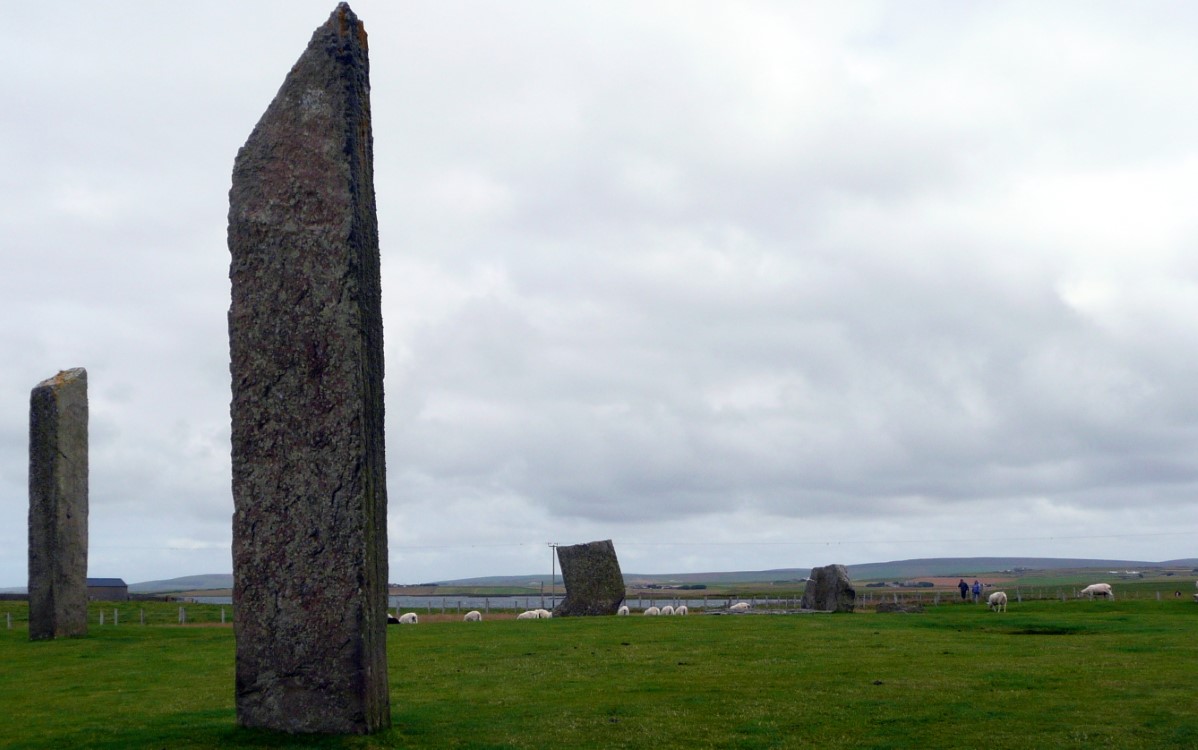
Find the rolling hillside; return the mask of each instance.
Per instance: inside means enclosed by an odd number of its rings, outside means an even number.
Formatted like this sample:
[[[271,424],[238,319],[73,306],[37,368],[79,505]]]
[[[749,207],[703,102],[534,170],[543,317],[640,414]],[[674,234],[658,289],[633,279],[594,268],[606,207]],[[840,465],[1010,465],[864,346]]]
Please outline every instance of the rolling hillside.
[[[846,565],[852,580],[900,580],[924,576],[962,576],[1011,570],[1048,570],[1090,568],[1107,570],[1146,569],[1161,567],[1198,567],[1198,558],[1157,562],[1133,560],[1011,557],[978,557],[974,558],[933,558]],[[652,574],[624,573],[627,584],[675,584],[698,583],[728,584],[802,581],[810,574],[810,568],[785,568],[759,571],[710,572],[674,574]],[[442,586],[516,586],[537,587],[546,577],[543,573],[534,575],[485,577],[439,581]]]
[[[971,558],[931,558],[848,565],[849,574],[855,581],[902,580],[920,577],[966,576],[1012,570],[1026,571],[1089,568],[1105,570],[1142,570],[1156,568],[1198,568],[1198,558],[1154,562],[1134,560],[1012,557],[975,557]],[[810,568],[785,568],[772,570],[650,574],[626,573],[624,577],[628,585],[701,583],[730,584],[803,581],[810,574]],[[213,589],[228,589],[232,587],[232,574],[204,574],[170,579],[130,583],[129,590],[134,593],[156,593]],[[466,587],[513,587],[536,588],[549,578],[543,573],[526,575],[492,576],[437,581],[434,585]],[[24,587],[0,590],[11,593],[24,593]]]

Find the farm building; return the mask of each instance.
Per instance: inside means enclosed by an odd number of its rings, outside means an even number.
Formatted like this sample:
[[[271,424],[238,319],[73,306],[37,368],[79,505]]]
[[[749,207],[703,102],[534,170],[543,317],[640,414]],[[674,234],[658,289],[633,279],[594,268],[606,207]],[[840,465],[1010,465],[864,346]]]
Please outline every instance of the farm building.
[[[124,601],[129,599],[128,588],[127,584],[121,578],[86,578],[87,596],[89,600],[114,601]]]

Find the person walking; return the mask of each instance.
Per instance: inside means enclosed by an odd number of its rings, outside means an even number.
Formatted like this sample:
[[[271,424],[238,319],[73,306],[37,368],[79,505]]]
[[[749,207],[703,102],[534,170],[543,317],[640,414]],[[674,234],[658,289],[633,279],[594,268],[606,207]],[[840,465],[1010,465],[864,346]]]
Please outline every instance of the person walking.
[[[966,583],[963,578],[959,580],[958,588],[959,588],[962,601],[967,601],[969,592],[969,584]]]
[[[972,585],[972,591],[973,601],[975,604],[980,601],[981,589],[982,588],[980,583],[976,578]]]

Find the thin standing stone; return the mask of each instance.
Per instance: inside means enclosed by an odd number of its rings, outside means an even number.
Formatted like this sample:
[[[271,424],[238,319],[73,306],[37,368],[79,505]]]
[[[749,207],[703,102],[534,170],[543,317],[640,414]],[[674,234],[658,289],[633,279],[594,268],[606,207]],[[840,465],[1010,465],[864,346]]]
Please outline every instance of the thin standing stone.
[[[343,2],[313,37],[235,160],[229,210],[232,298],[229,316],[232,386],[233,548],[237,718],[241,725],[293,732],[366,733],[390,726],[386,652],[387,557],[380,262],[375,207],[366,33],[351,9]]]
[[[88,475],[88,410],[86,369],[76,368],[63,371],[37,385],[31,392],[30,429],[28,582],[29,608],[29,638],[35,640],[87,635]]]

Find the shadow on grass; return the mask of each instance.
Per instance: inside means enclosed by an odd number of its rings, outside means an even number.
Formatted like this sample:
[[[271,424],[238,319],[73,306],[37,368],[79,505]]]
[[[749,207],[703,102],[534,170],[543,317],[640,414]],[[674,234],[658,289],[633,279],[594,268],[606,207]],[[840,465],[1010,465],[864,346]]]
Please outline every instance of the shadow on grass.
[[[60,748],[65,746],[78,750],[93,748],[100,750],[138,748],[286,748],[368,749],[401,747],[405,744],[400,730],[392,729],[370,735],[322,735],[290,734],[260,729],[249,729],[237,726],[232,710],[185,712],[160,716],[136,726],[118,725],[103,729],[87,728],[49,738],[42,742],[5,746],[25,748]]]
[[[1007,631],[1010,635],[1072,635],[1083,634],[1087,631],[1083,627],[1043,625],[1045,626],[1034,626],[1015,629]]]

